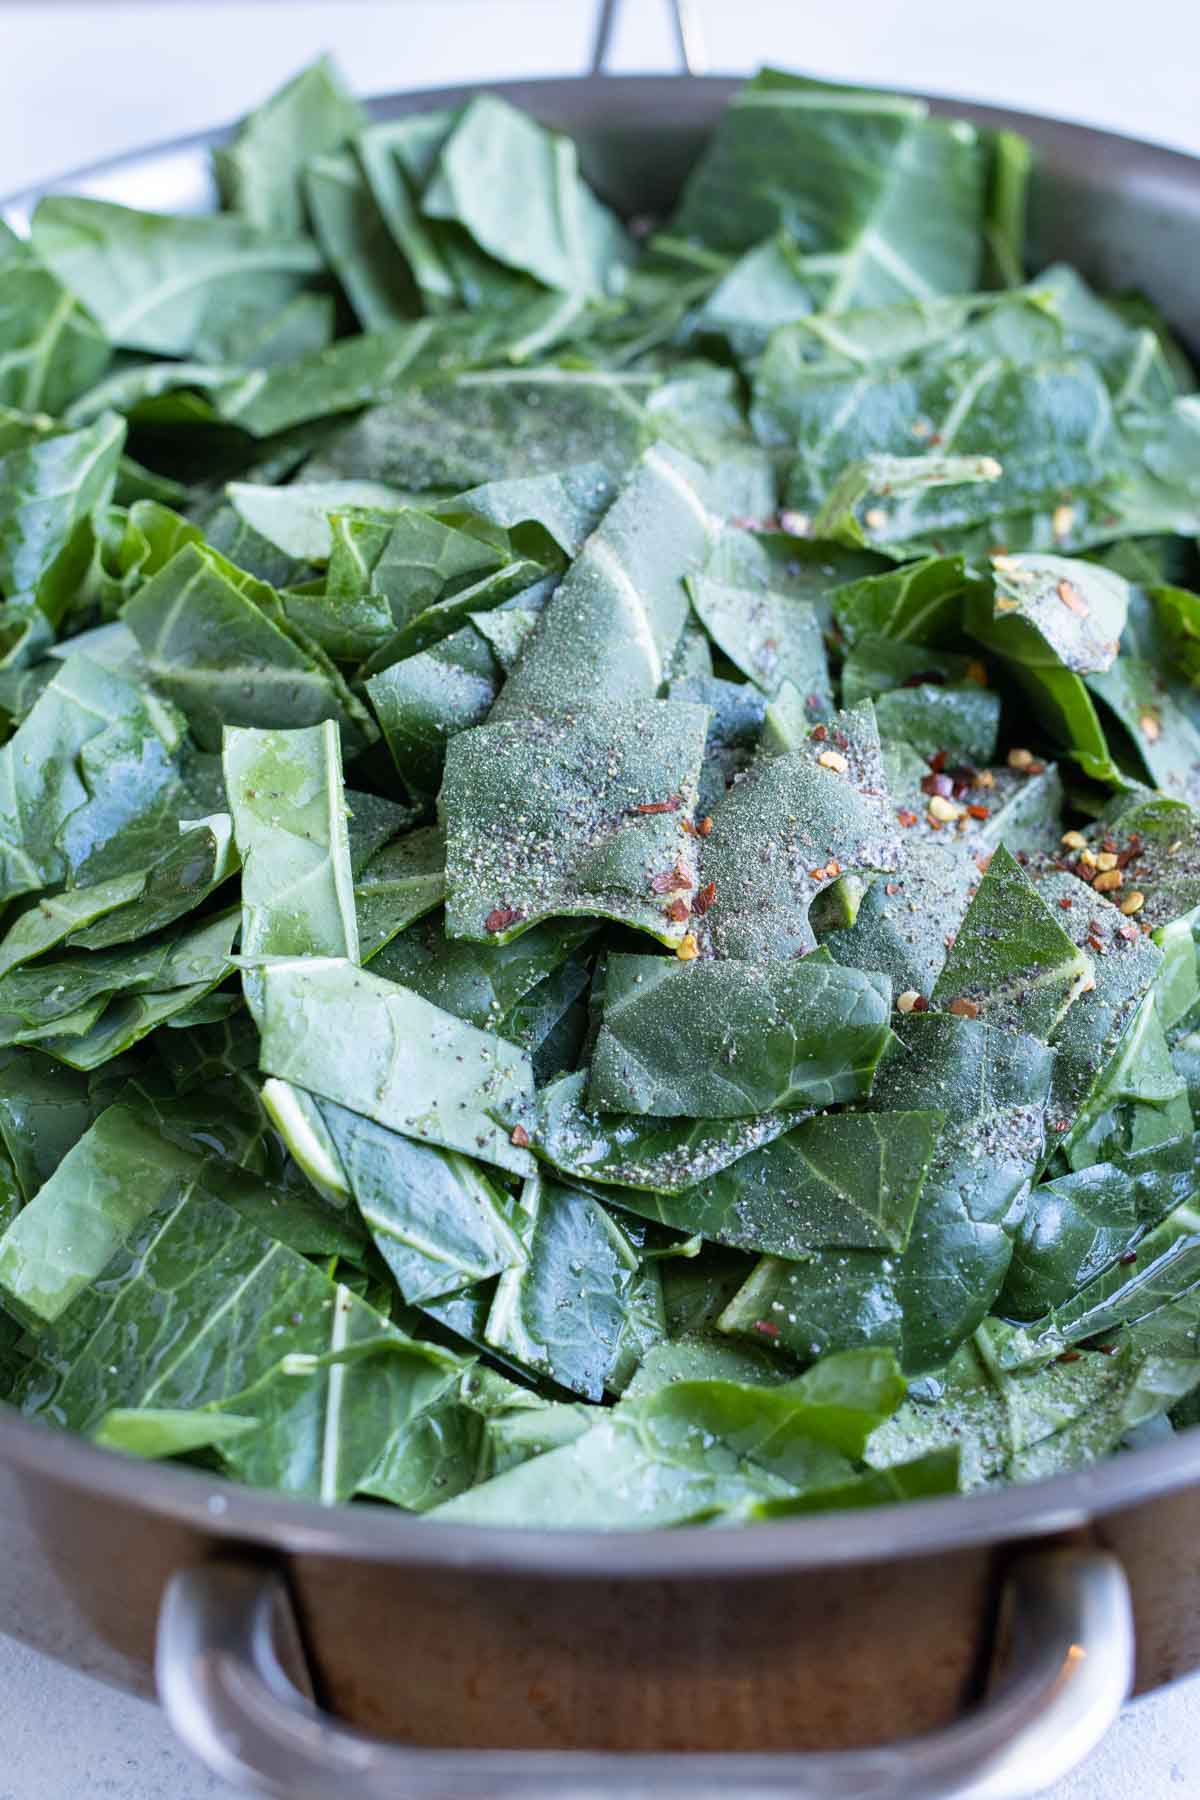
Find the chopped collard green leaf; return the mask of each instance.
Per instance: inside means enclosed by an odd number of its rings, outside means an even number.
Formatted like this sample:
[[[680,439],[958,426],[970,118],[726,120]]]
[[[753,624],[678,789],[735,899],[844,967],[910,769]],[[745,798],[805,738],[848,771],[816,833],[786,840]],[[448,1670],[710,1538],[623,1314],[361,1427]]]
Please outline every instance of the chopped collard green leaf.
[[[615,1529],[749,1523],[909,1500],[1073,1470],[1200,1422],[1200,392],[1151,295],[1109,299],[1070,267],[1026,268],[1023,223],[1030,148],[1012,134],[934,116],[924,101],[765,70],[738,91],[650,236],[591,188],[577,146],[494,94],[375,123],[323,58],[270,97],[213,153],[217,210],[175,217],[54,193],[21,237],[0,224],[0,1401],[125,1456],[182,1459],[279,1493],[378,1503],[457,1524]]]

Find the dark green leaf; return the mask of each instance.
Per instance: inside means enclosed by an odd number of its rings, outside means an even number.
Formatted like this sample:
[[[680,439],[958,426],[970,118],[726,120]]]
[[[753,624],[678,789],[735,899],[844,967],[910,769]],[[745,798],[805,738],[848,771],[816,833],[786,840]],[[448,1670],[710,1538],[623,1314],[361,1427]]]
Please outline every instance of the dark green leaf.
[[[589,1104],[601,1110],[716,1119],[745,1117],[772,1109],[835,1104],[869,1093],[877,1063],[889,1041],[890,990],[886,980],[817,959],[763,966],[730,961],[684,964],[668,958],[612,956],[608,965],[603,1023],[596,1046],[588,1092]]]

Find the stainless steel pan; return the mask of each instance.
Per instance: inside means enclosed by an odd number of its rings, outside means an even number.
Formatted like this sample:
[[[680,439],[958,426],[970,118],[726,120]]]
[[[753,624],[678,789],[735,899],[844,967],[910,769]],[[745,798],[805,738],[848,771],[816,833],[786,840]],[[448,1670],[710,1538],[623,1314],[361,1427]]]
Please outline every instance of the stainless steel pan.
[[[798,1521],[750,1531],[548,1535],[437,1526],[367,1506],[327,1508],[238,1489],[180,1469],[132,1462],[17,1417],[0,1418],[0,1622],[6,1631],[113,1683],[149,1693],[155,1684],[182,1736],[222,1775],[291,1800],[336,1794],[343,1800],[469,1800],[469,1796],[665,1794],[927,1800],[953,1794],[988,1800],[1033,1793],[1088,1753],[1128,1692],[1155,1687],[1200,1664],[1200,1433],[1029,1488]],[[1026,133],[1039,149],[1031,225],[1034,263],[1066,257],[1106,288],[1142,287],[1195,347],[1200,343],[1200,162],[1150,145],[1051,120],[935,97],[934,109]],[[594,185],[627,213],[665,209],[736,83],[725,78],[602,76],[504,85],[496,90],[577,139]],[[209,133],[74,173],[50,185],[158,208],[199,210],[210,204]],[[460,103],[466,89],[383,96],[370,104],[377,119]],[[23,195],[4,210],[19,226],[37,196]],[[1000,1650],[1000,1680],[984,1683],[993,1648]],[[601,56],[613,7],[602,7]]]

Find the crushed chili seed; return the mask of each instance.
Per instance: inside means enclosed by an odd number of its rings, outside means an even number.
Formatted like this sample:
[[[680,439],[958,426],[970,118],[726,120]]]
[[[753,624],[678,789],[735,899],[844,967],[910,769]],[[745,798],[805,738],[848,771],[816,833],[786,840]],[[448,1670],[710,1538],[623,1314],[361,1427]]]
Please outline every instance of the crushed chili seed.
[[[692,905],[692,911],[699,915],[705,914],[713,904],[716,898],[716,885],[714,881],[710,881],[695,895]]]
[[[1069,536],[1075,525],[1076,515],[1074,507],[1067,504],[1061,504],[1054,509],[1052,517],[1052,529],[1056,539],[1062,539]]]
[[[1113,891],[1120,888],[1123,884],[1124,878],[1123,873],[1118,869],[1114,868],[1097,873],[1092,884],[1095,891],[1104,893]]]
[[[713,821],[711,815],[707,815],[698,821],[695,827],[696,833],[703,838],[707,838],[711,833],[713,829]]]
[[[969,817],[978,821],[986,820],[989,816],[989,808],[981,804],[969,804],[966,809]]]
[[[484,921],[484,930],[490,933],[495,933],[505,930],[512,924],[518,921],[521,915],[514,909],[506,907],[496,907],[488,914]]]
[[[1096,867],[1103,872],[1110,871],[1118,866],[1118,859],[1115,853],[1109,850],[1104,850],[1096,856]]]
[[[1139,890],[1133,890],[1120,901],[1120,911],[1127,916],[1133,915],[1140,911],[1145,903],[1145,895]]]
[[[984,769],[977,772],[972,782],[972,786],[988,789],[995,787],[995,778],[993,772],[989,769]]]
[[[699,955],[699,948],[694,934],[689,932],[682,939],[676,949],[675,953],[677,958],[682,961],[695,960]]]
[[[1139,723],[1140,728],[1148,741],[1155,742],[1161,735],[1161,726],[1158,719],[1152,714],[1148,712],[1140,716]]]
[[[675,795],[664,801],[638,804],[630,809],[631,813],[637,816],[654,815],[678,811],[683,803],[679,795]]]
[[[817,760],[819,764],[823,767],[839,774],[845,773],[849,766],[846,758],[838,752],[833,750],[822,751]]]
[[[1010,768],[1019,771],[1026,771],[1034,761],[1032,752],[1024,748],[1013,748],[1008,752],[1007,761]]]
[[[1086,839],[1082,833],[1076,830],[1070,830],[1063,834],[1060,840],[1061,846],[1076,850],[1083,850],[1087,848]]]
[[[979,1006],[974,1002],[964,997],[959,997],[950,1002],[948,1010],[953,1015],[970,1019],[978,1018]]]
[[[912,1013],[921,997],[918,991],[910,989],[900,993],[896,999],[896,1009],[903,1014],[908,1014]]]
[[[510,1142],[515,1146],[521,1148],[527,1148],[531,1141],[529,1134],[524,1127],[518,1124],[513,1129],[510,1135]]]

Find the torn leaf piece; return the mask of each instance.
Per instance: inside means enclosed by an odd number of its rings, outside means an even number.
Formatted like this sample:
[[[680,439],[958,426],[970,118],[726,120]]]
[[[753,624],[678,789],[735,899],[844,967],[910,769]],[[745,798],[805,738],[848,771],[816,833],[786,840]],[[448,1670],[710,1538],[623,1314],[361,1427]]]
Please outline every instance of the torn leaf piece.
[[[769,1387],[725,1379],[671,1382],[598,1414],[592,1429],[566,1445],[491,1480],[434,1510],[433,1517],[448,1521],[550,1527],[568,1513],[576,1525],[599,1530],[673,1524],[767,1499],[839,1484],[849,1478],[872,1433],[899,1405],[906,1387],[888,1353],[862,1352],[832,1360],[795,1380]]]
[[[219,749],[224,725],[294,728],[335,718],[355,744],[373,732],[367,713],[323,653],[289,626],[274,589],[244,573],[210,548],[187,544],[139,590],[122,615],[138,640],[152,681],[180,705],[202,749]]]
[[[447,934],[501,943],[545,919],[565,915],[611,917],[676,946],[687,934],[690,897],[698,889],[696,839],[681,828],[693,818],[709,714],[702,706],[664,701],[602,702],[598,700],[552,717],[522,716],[462,732],[448,743],[440,809],[446,825]]]
[[[407,990],[362,971],[346,960],[307,958],[264,967],[261,1067],[326,1099],[362,1111],[385,1127],[448,1149],[457,1149],[520,1174],[531,1172],[532,1160],[490,1116],[498,1107],[531,1098],[533,1082],[528,1056],[502,1039],[471,1027]]]
[[[354,890],[362,962],[368,961],[397,934],[441,904],[445,893],[445,844],[442,832],[437,827],[429,827],[399,836],[376,852],[357,876]]]
[[[704,914],[699,932],[717,956],[765,963],[804,953],[816,944],[808,913],[815,896],[846,875],[861,875],[896,869],[900,854],[899,838],[887,791],[873,709],[869,702],[812,730],[798,748],[758,762],[713,810],[711,834],[704,840],[700,881],[714,884],[712,903]]]
[[[829,1105],[861,1098],[870,1092],[876,1065],[889,1042],[890,986],[885,977],[839,967],[823,957],[769,965],[708,961],[686,964],[666,958],[614,955],[608,962],[603,1021],[592,1064],[588,1103],[601,1111],[716,1119],[745,1117],[776,1109]]]
[[[818,613],[808,600],[769,589],[735,588],[706,574],[688,576],[686,587],[693,606],[710,637],[743,674],[767,695],[774,696],[784,682],[789,682],[805,696],[812,723],[832,711],[832,693]]]
[[[584,1398],[599,1402],[615,1377],[636,1294],[640,1265],[637,1250],[624,1229],[596,1198],[538,1174],[525,1183],[520,1206],[527,1219],[528,1254],[501,1275],[484,1330],[488,1344]]]
[[[982,1017],[989,1025],[1049,1039],[1077,997],[1094,981],[1092,959],[1076,946],[1007,849],[999,845],[958,930],[953,948],[932,992],[933,1005],[968,1018]]]
[[[584,1104],[588,1077],[585,1071],[563,1075],[538,1092],[535,1112],[519,1121],[527,1128],[533,1153],[567,1176],[625,1188],[646,1189],[664,1197],[684,1193],[792,1128],[796,1115],[779,1111],[736,1120],[653,1118],[643,1115],[588,1111]]]
[[[831,597],[832,614],[847,644],[853,647],[864,637],[885,637],[894,642],[927,645],[936,644],[956,635],[960,624],[963,592],[967,584],[965,560],[961,556],[931,557],[836,587]]]
[[[990,646],[1010,660],[1034,665],[1048,661],[1080,675],[1109,669],[1116,658],[1130,603],[1130,583],[1101,564],[1048,554],[994,555],[990,558],[995,580],[992,621],[985,637]]]
[[[722,1331],[748,1335],[806,1359],[860,1345],[893,1345],[909,1373],[939,1368],[987,1314],[1004,1280],[1029,1187],[1043,1155],[1045,1108],[1054,1054],[1034,1038],[998,1031],[962,1017],[928,1012],[901,1021],[901,1044],[880,1069],[871,1111],[935,1108],[947,1119],[922,1185],[907,1244],[903,1252],[836,1249],[818,1251],[801,1260],[763,1259],[726,1307],[719,1324]]]
[[[678,1194],[619,1192],[611,1203],[678,1230],[699,1234],[706,1241],[791,1259],[824,1247],[904,1250],[928,1164],[945,1117],[935,1112],[847,1113],[819,1115],[734,1162],[732,1166]]]
[[[529,713],[550,713],[607,700],[625,702],[654,696],[668,676],[672,655],[689,616],[683,578],[704,564],[720,526],[700,497],[701,473],[689,458],[671,449],[652,447],[644,452],[626,485],[590,537],[548,605],[509,679],[495,710],[495,719],[510,720]]]
[[[554,972],[593,934],[595,927],[589,920],[549,920],[504,943],[484,943],[447,937],[440,911],[408,926],[379,951],[372,961],[373,972],[401,984],[469,1023],[513,1037],[508,1018],[523,996]]]
[[[316,1100],[316,1107],[356,1204],[406,1302],[417,1305],[487,1279],[526,1260],[516,1206],[504,1188],[466,1156],[412,1140],[330,1100]]]
[[[242,917],[241,956],[248,962],[267,956],[340,956],[358,962],[359,946],[337,725],[331,722],[291,732],[231,728],[225,733],[223,767],[242,868]],[[261,1003],[261,974],[243,963],[243,985],[250,1010],[258,1017]]]

